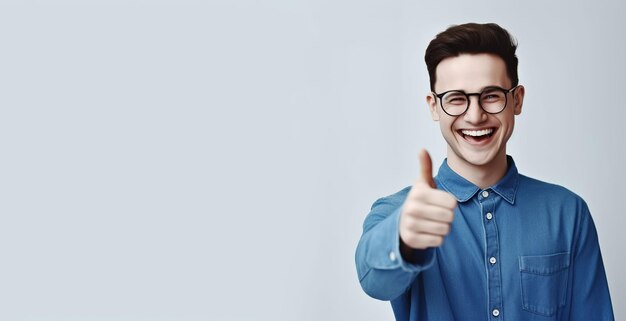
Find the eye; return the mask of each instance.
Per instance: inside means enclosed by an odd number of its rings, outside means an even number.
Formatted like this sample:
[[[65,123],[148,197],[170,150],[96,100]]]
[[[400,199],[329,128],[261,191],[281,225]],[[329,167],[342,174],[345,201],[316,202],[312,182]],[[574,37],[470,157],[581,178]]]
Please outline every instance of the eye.
[[[450,93],[445,96],[443,100],[445,104],[459,105],[463,105],[466,104],[467,99],[464,94],[458,93]]]
[[[481,94],[481,100],[484,102],[496,102],[504,99],[504,94],[502,91],[496,90],[489,90]]]

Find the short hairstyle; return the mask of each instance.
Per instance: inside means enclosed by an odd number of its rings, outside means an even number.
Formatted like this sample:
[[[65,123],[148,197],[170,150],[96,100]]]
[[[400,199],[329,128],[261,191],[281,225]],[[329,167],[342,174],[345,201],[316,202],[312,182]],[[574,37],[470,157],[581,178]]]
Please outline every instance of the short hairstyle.
[[[514,87],[518,85],[518,59],[515,53],[517,46],[517,42],[507,30],[494,23],[481,24],[473,23],[466,23],[468,24],[454,25],[439,34],[431,41],[426,50],[425,59],[430,79],[430,87],[433,92],[436,79],[436,68],[439,63],[446,58],[455,57],[465,53],[470,54],[487,53],[496,55],[503,59],[505,63],[508,75]]]

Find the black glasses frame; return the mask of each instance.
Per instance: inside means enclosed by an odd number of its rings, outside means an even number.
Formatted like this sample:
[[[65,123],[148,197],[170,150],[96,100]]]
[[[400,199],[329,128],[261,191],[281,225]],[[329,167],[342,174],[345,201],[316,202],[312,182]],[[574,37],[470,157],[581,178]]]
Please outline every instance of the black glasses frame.
[[[496,86],[492,86],[484,88],[480,93],[467,93],[461,90],[451,90],[438,94],[435,92],[431,92],[435,97],[439,98],[441,108],[447,115],[455,117],[460,116],[464,114],[469,109],[470,103],[470,96],[478,96],[478,103],[481,109],[485,112],[489,114],[497,114],[503,111],[506,107],[508,103],[508,93],[515,92],[513,91],[519,87],[518,85],[508,89],[509,90]],[[480,101],[480,97],[488,90],[497,90],[502,91],[505,95],[505,103],[500,111],[496,112],[489,112],[484,109]],[[467,101],[467,105],[465,109],[462,113],[455,115],[448,113],[444,107],[442,97],[451,92],[455,92],[460,93],[466,96]]]

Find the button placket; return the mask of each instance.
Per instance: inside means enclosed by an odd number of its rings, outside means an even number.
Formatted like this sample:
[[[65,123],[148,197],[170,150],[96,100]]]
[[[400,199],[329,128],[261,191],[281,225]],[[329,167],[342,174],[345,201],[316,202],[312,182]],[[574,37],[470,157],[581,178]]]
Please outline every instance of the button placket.
[[[482,219],[485,236],[485,262],[487,269],[487,275],[489,298],[489,304],[492,308],[490,312],[490,319],[495,318],[501,319],[501,313],[500,308],[503,304],[501,277],[498,261],[500,256],[500,250],[497,223],[494,214],[495,210],[495,206],[498,202],[499,198],[496,194],[491,194],[486,190],[481,190],[478,195],[478,199],[481,206]]]

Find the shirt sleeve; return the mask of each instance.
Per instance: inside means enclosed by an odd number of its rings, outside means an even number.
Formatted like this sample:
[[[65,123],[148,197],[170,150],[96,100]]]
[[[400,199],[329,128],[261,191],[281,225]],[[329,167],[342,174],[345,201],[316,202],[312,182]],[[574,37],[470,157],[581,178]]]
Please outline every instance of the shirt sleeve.
[[[377,200],[373,205],[370,212],[364,221],[363,233],[357,247],[356,256],[357,273],[363,290],[371,297],[382,300],[393,300],[405,292],[411,285],[419,273],[432,265],[435,258],[435,249],[429,249],[424,252],[422,264],[414,264],[404,260],[400,252],[399,225],[400,212],[403,201],[393,200],[391,196]]]
[[[573,270],[571,274],[571,292],[570,314],[568,320],[575,321],[597,320],[602,321],[614,320],[613,311],[606,277],[598,240],[597,232],[593,221],[586,203],[581,200],[581,213],[578,234],[575,243],[572,262],[573,266]]]

